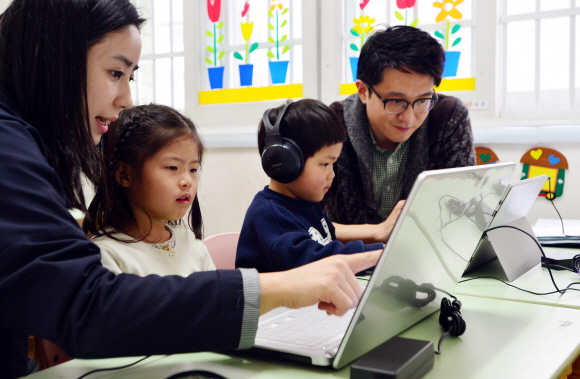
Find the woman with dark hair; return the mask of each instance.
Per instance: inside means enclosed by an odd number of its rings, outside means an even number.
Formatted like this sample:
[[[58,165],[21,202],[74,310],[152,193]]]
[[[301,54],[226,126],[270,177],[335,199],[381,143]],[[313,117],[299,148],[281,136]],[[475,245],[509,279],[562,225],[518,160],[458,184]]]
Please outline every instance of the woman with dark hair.
[[[338,256],[290,271],[258,275],[255,270],[223,270],[195,273],[185,278],[121,274],[116,276],[101,265],[99,248],[89,240],[66,208],[86,210],[81,184],[81,172],[94,184],[100,173],[99,154],[95,146],[122,109],[132,106],[129,83],[137,66],[141,48],[139,28],[143,21],[128,0],[14,0],[0,20],[0,378],[25,376],[28,335],[53,341],[72,357],[93,358],[244,348],[253,345],[259,314],[283,305],[294,308],[319,303],[319,308],[335,314],[343,314],[357,303],[363,291],[353,274],[376,263],[379,255]]]

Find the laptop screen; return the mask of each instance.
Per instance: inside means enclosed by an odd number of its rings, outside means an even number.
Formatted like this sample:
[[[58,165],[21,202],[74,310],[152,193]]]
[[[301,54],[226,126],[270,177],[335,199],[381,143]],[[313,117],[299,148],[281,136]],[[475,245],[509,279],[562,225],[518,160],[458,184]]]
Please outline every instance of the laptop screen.
[[[453,292],[458,281],[467,266],[493,211],[498,203],[505,188],[509,183],[515,167],[514,162],[462,168],[427,171],[420,174],[415,183],[389,240],[369,282],[333,363],[334,368],[341,368],[439,309],[444,292]]]

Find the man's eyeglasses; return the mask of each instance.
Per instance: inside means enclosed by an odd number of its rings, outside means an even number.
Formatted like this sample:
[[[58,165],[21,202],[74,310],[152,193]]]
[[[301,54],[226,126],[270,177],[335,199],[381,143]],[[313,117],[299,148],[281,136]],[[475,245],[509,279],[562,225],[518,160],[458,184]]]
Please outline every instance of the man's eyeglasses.
[[[372,92],[383,102],[385,111],[390,114],[397,114],[401,113],[411,104],[414,111],[418,113],[425,113],[430,111],[435,105],[439,101],[436,93],[435,92],[431,98],[426,98],[418,99],[411,103],[403,99],[383,99],[371,86],[367,86],[371,92]]]

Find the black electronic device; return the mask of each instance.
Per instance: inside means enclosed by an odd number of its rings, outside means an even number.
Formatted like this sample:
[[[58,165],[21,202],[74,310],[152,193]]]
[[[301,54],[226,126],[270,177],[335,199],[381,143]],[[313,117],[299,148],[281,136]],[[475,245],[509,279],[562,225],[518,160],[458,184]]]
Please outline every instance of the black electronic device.
[[[570,259],[563,259],[557,260],[559,259],[548,258],[544,256],[541,257],[541,261],[542,267],[548,267],[555,270],[568,270],[580,274],[580,254],[574,256],[574,257]]]
[[[369,379],[373,378],[390,379],[417,379],[423,377],[434,365],[434,350],[432,342],[398,337],[393,337],[364,356],[352,364],[350,374],[350,379]]]
[[[281,183],[290,183],[299,177],[303,170],[304,166],[304,160],[302,152],[299,146],[292,140],[288,138],[283,138],[280,133],[280,124],[286,111],[292,103],[288,103],[279,112],[273,126],[270,120],[270,113],[273,109],[269,109],[264,112],[263,120],[265,131],[265,143],[262,155],[262,166],[267,175],[271,178]]]
[[[172,375],[165,379],[226,379],[226,378],[216,373],[203,370],[190,370],[188,371],[180,372]]]

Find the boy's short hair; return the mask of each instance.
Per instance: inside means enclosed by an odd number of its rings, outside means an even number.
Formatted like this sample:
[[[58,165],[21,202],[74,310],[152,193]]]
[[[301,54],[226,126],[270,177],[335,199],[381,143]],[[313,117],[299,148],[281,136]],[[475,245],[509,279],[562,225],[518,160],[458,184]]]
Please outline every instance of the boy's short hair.
[[[280,124],[280,133],[283,138],[287,138],[292,140],[301,148],[304,159],[305,160],[312,156],[318,151],[324,147],[333,145],[339,143],[344,143],[347,139],[346,130],[341,120],[333,110],[320,101],[312,99],[305,99],[291,103],[286,111]],[[258,135],[258,142],[259,152],[261,156],[265,146],[265,127],[262,119],[259,124]],[[270,123],[274,124],[277,116],[284,106],[272,109],[269,115]]]
[[[358,65],[357,78],[371,87],[381,82],[384,69],[391,68],[404,72],[410,71],[431,76],[436,86],[440,84],[442,78],[445,59],[445,52],[439,42],[428,33],[417,28],[406,26],[394,26],[375,33],[366,41],[361,50]]]

